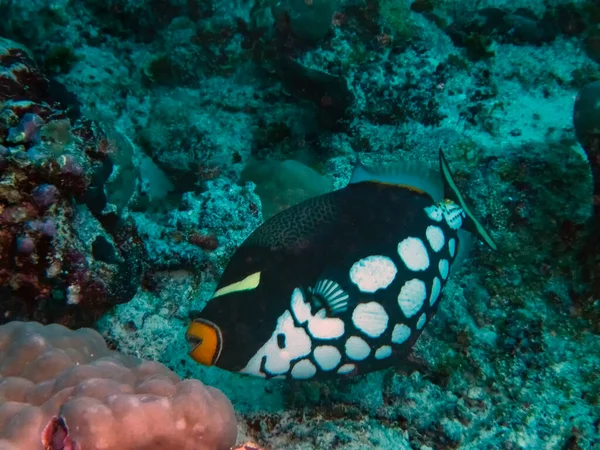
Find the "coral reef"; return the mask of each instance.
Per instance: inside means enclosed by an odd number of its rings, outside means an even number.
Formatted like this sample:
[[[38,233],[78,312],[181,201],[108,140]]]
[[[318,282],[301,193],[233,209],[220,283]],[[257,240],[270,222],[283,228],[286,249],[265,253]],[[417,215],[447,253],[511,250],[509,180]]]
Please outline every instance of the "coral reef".
[[[138,288],[142,267],[142,250],[131,220],[122,218],[108,208],[104,187],[112,170],[114,148],[97,124],[80,116],[78,103],[74,97],[60,85],[45,78],[24,48],[3,38],[0,45],[0,323],[20,319],[35,319],[46,323],[55,322],[73,326],[89,325],[112,305],[130,300]]]
[[[91,328],[71,331],[60,325],[43,325],[36,323],[13,322],[0,327],[0,448],[7,450],[66,449],[167,449],[226,450],[236,442],[236,420],[231,404],[222,393],[195,380],[182,380],[163,365],[122,355],[108,349],[101,336]]]

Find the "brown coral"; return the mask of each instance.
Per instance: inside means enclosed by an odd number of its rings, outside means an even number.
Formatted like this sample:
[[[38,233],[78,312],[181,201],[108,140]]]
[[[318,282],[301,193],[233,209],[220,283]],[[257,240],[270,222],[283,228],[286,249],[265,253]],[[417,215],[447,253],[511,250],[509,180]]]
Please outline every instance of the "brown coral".
[[[108,350],[101,336],[92,329],[69,330],[59,325],[44,326],[37,323],[12,322],[0,327],[0,444],[1,450],[106,449],[132,450],[173,449],[207,450],[228,449],[234,444],[237,432],[234,412],[228,399],[218,390],[204,385],[196,380],[182,380],[163,365],[130,357]]]

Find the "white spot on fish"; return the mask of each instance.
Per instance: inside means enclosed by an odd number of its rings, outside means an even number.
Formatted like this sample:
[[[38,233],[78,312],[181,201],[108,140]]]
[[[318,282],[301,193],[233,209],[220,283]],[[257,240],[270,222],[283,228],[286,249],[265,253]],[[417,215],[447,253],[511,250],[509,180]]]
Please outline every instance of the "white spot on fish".
[[[456,240],[453,238],[451,238],[448,242],[448,247],[451,258],[455,256],[456,246]]]
[[[437,300],[440,294],[441,290],[441,283],[439,278],[435,276],[432,283],[432,287],[429,302],[431,306],[433,306]]]
[[[441,222],[443,219],[443,212],[441,208],[437,205],[433,205],[426,208],[425,207],[425,211],[428,217],[432,220],[437,222]]]
[[[438,268],[441,276],[444,280],[447,278],[449,271],[449,264],[448,260],[444,259],[441,259],[438,264]]]
[[[340,374],[347,374],[355,370],[356,369],[356,365],[354,364],[344,364],[339,368],[337,372]]]
[[[389,286],[394,279],[397,273],[397,269],[390,257],[374,255],[360,260],[353,265],[350,270],[350,278],[355,285],[363,292],[372,293],[379,289],[383,289]]]
[[[439,252],[443,247],[445,243],[445,237],[443,232],[441,228],[437,226],[432,225],[427,227],[426,232],[426,236],[429,243],[434,252]]]
[[[375,358],[379,360],[387,358],[392,355],[392,350],[391,346],[387,345],[384,345],[377,349],[375,353]]]
[[[426,298],[426,285],[422,280],[415,278],[414,279],[408,280],[402,287],[398,297],[398,302],[399,306],[406,317],[409,318],[413,316],[421,309]]]
[[[416,327],[419,330],[421,330],[424,326],[426,322],[426,315],[424,312],[419,318],[417,322]]]
[[[411,333],[411,329],[407,325],[403,324],[396,324],[393,330],[392,335],[392,342],[395,344],[401,344],[405,342],[409,338]]]
[[[250,360],[246,366],[241,372],[256,375],[265,375],[260,371],[263,358],[266,358],[265,363],[265,370],[274,375],[286,374],[290,368],[290,361],[303,357],[309,354],[311,350],[311,340],[304,329],[295,326],[291,313],[286,310],[278,319],[275,330],[270,338],[257,352]],[[279,346],[277,336],[282,333],[285,337],[286,346],[282,350]]]
[[[345,351],[348,358],[355,360],[363,360],[368,357],[371,351],[369,344],[359,337],[355,336],[351,336],[345,343]]]
[[[352,320],[355,326],[361,331],[367,335],[374,338],[378,337],[386,331],[389,319],[388,315],[382,305],[376,302],[360,303],[354,310],[352,316]]]
[[[341,355],[339,351],[336,347],[328,345],[323,345],[315,348],[314,353],[314,357],[316,362],[322,370],[327,371],[333,370],[341,361]]]
[[[304,359],[297,362],[292,369],[291,374],[292,378],[297,379],[306,379],[310,378],[314,376],[316,372],[316,368],[308,359]]]
[[[421,271],[426,270],[429,266],[429,258],[427,250],[421,239],[412,237],[409,237],[400,242],[398,246],[398,253],[407,267],[409,269],[413,271]]]
[[[330,318],[326,317],[326,310],[323,308],[308,320],[308,332],[315,338],[323,339],[325,340],[338,338],[344,334],[345,326],[343,320],[336,318]]]

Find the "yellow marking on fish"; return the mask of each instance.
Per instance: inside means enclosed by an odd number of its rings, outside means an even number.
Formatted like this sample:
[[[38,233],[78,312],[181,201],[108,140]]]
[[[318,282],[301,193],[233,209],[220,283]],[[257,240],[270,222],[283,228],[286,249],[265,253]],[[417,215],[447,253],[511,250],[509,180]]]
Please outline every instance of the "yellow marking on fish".
[[[221,288],[216,291],[212,298],[214,298],[235,292],[250,290],[257,288],[260,282],[261,272],[257,272],[248,276],[242,280],[228,285]]]

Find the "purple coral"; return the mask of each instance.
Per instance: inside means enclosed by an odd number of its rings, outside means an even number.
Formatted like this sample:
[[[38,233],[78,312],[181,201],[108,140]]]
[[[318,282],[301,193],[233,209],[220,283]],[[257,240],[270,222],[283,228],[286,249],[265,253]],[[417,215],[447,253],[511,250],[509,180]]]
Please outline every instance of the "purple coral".
[[[50,155],[48,150],[45,146],[41,145],[36,145],[27,149],[26,153],[27,157],[31,163],[35,163],[40,164],[50,159]]]
[[[25,255],[30,254],[34,251],[35,247],[34,240],[27,236],[17,237],[16,244],[16,249],[19,254]]]
[[[30,143],[39,142],[40,138],[40,130],[44,122],[42,118],[36,114],[30,113],[26,113],[22,118],[18,125],[9,129],[8,134],[7,141],[11,143]]]
[[[57,160],[59,165],[61,174],[67,175],[82,176],[84,173],[83,167],[77,162],[73,156],[69,155],[61,155]]]
[[[55,185],[48,184],[43,184],[33,189],[32,193],[33,199],[38,206],[42,208],[46,208],[54,204],[58,200],[59,196],[59,192]]]
[[[45,236],[52,237],[56,235],[57,230],[55,221],[51,219],[47,219],[43,221],[37,220],[28,222],[27,226],[31,231],[35,231],[40,233]]]

